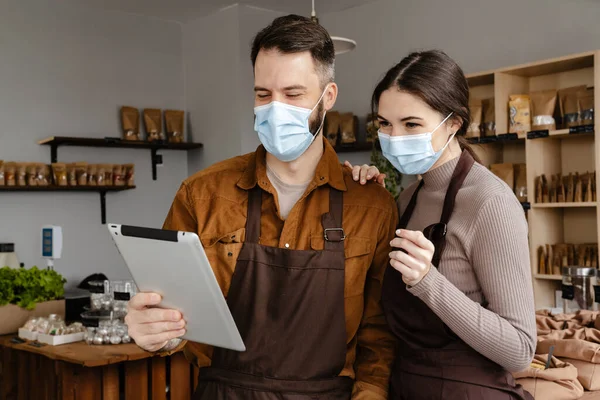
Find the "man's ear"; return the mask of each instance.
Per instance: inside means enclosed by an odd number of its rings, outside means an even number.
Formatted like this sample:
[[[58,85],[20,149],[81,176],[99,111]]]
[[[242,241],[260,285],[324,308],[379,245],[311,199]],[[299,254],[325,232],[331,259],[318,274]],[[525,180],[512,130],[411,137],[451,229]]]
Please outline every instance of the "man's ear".
[[[338,92],[338,87],[336,83],[332,82],[327,85],[327,87],[323,96],[323,106],[325,111],[329,111],[329,110],[333,109],[334,106],[337,98]]]

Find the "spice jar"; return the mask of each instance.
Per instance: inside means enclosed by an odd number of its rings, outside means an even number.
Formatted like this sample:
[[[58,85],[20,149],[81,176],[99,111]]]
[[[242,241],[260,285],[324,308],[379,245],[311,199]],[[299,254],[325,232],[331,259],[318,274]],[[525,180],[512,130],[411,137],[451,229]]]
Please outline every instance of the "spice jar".
[[[112,305],[112,300],[110,282],[111,281],[106,280],[102,281],[93,281],[89,282],[89,289],[91,293],[91,310],[107,310],[111,309]]]
[[[124,318],[127,313],[127,306],[130,299],[135,295],[137,290],[133,281],[116,281],[112,283],[113,291],[113,310],[116,318]]]
[[[596,269],[574,266],[569,267],[564,267],[562,270],[563,275],[562,284],[563,313],[572,313],[581,310],[593,310],[595,306],[594,303],[594,286],[596,282]]]

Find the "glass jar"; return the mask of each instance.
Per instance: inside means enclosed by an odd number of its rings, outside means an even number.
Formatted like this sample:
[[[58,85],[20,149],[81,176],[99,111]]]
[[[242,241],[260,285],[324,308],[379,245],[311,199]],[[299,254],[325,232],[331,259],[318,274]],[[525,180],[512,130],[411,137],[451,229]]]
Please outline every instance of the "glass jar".
[[[92,311],[99,310],[110,310],[112,307],[112,297],[111,292],[110,281],[105,280],[103,281],[93,281],[89,282],[89,286],[91,294],[90,303]]]
[[[562,268],[563,275],[562,284],[563,313],[573,313],[579,310],[594,310],[596,306],[594,300],[594,286],[596,282],[596,269],[576,266]]]
[[[113,310],[115,314],[115,317],[121,319],[125,317],[127,313],[127,306],[130,299],[136,294],[137,290],[134,282],[130,280],[124,281],[116,281],[112,283],[113,293]]]
[[[61,317],[55,314],[50,314],[48,318],[49,323],[47,328],[46,333],[53,336],[62,335],[65,333],[67,327],[65,322],[63,321]]]

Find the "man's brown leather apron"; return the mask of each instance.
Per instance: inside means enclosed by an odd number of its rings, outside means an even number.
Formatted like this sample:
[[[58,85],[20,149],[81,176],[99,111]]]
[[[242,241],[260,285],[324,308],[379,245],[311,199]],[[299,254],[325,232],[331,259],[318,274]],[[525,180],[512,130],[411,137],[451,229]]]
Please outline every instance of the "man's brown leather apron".
[[[511,374],[503,368],[477,352],[465,343],[445,325],[441,319],[422,301],[408,291],[400,273],[390,266],[386,270],[382,290],[382,303],[390,328],[399,340],[399,347],[392,371],[390,389],[390,400],[451,400],[466,399],[505,400],[512,399],[526,400],[534,399],[517,384]],[[446,228],[453,210],[456,196],[470,170],[474,163],[474,159],[467,151],[463,151],[452,177],[444,202],[441,220],[435,227],[440,234],[433,240],[436,250],[432,264],[437,267],[444,249]],[[399,222],[399,229],[406,229],[416,205],[418,193],[423,185],[421,181]]]
[[[303,400],[307,399],[350,400],[353,383],[352,379],[338,376],[345,366],[347,339],[344,308],[345,261],[344,252],[344,232],[342,228],[343,193],[330,187],[330,211],[322,216],[324,251],[282,249],[260,245],[260,224],[263,191],[257,186],[249,192],[246,239],[238,258],[227,298],[228,304],[247,349],[244,353],[215,347],[211,366],[200,370],[198,387],[194,396],[195,400],[275,400]]]

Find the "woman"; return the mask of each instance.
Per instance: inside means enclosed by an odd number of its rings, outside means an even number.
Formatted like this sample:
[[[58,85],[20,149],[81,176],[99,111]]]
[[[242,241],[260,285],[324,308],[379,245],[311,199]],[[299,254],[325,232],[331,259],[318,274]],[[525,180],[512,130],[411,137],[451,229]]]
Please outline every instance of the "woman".
[[[373,110],[377,113],[380,127],[379,134],[383,155],[403,174],[421,175],[422,179],[402,192],[399,199],[400,226],[391,244],[396,250],[390,253],[390,264],[383,281],[382,303],[390,328],[399,340],[399,348],[391,378],[390,399],[487,399],[532,399],[530,395],[515,383],[510,372],[525,369],[532,360],[536,345],[535,311],[531,283],[527,225],[523,210],[510,188],[479,163],[464,137],[470,123],[468,83],[460,67],[442,51],[428,51],[411,54],[390,70],[376,87],[372,99]],[[356,166],[355,177],[362,168]],[[377,177],[378,170],[368,174]]]

